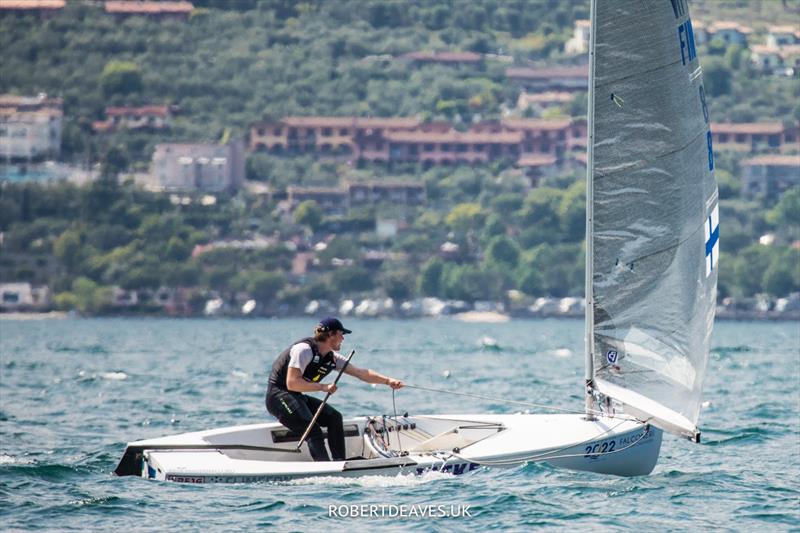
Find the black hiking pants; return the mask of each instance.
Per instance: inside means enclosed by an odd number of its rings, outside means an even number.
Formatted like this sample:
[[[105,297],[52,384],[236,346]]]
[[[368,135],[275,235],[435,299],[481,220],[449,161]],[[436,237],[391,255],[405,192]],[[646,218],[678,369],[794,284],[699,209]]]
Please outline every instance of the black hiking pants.
[[[276,417],[280,423],[300,436],[304,433],[322,401],[314,397],[296,392],[292,392],[270,387],[266,396],[266,407],[269,413]],[[324,436],[321,427],[327,428],[328,434],[328,443],[334,461],[345,460],[345,440],[342,415],[334,408],[326,404],[312,428],[306,441],[311,455],[314,461],[330,461],[324,442]]]

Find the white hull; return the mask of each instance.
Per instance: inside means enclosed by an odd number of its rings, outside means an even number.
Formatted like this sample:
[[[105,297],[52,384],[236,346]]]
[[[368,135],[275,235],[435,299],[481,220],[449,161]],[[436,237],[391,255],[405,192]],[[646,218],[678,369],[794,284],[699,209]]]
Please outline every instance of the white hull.
[[[233,483],[288,480],[307,477],[418,474],[431,470],[461,474],[485,466],[507,467],[529,462],[544,462],[561,468],[624,476],[646,475],[651,472],[658,459],[662,435],[660,430],[629,418],[603,417],[589,421],[582,415],[447,415],[400,417],[397,421],[387,417],[359,417],[345,420],[347,456],[356,458],[345,461],[313,462],[305,445],[296,453],[297,438],[278,423],[239,426],[178,435],[129,443],[125,453],[115,472],[119,475],[132,475],[161,480],[195,483]]]

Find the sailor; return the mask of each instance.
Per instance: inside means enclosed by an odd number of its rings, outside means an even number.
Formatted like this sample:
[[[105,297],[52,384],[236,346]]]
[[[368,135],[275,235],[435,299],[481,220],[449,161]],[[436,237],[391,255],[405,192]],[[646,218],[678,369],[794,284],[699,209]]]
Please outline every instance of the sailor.
[[[338,318],[327,317],[314,328],[314,336],[297,341],[279,355],[273,363],[266,395],[266,409],[282,424],[300,436],[304,433],[323,401],[302,393],[315,392],[336,392],[336,385],[320,383],[330,372],[343,369],[346,358],[338,353],[344,340],[344,335],[352,332],[344,327]],[[310,453],[314,461],[329,461],[321,426],[328,429],[328,443],[334,460],[345,460],[345,441],[342,414],[326,403],[310,432],[307,440]],[[363,369],[349,363],[344,372],[368,383],[389,385],[392,389],[399,389],[404,385],[402,381],[385,376],[369,369]]]

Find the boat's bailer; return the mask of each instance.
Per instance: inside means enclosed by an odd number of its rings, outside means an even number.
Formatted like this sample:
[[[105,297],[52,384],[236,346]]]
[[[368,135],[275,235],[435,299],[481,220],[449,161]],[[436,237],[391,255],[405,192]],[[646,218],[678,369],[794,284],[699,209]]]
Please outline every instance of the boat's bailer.
[[[486,466],[501,467],[539,461],[566,468],[622,475],[639,475],[649,473],[657,460],[661,439],[661,431],[627,418],[599,418],[591,421],[580,415],[473,415],[461,417],[427,416],[408,417],[360,417],[345,421],[347,461],[313,462],[305,445],[296,451],[298,436],[278,424],[260,424],[205,431],[130,443],[115,472],[119,475],[132,475],[161,480],[194,483],[234,483],[289,480],[307,477],[419,474],[432,470],[459,475]]]

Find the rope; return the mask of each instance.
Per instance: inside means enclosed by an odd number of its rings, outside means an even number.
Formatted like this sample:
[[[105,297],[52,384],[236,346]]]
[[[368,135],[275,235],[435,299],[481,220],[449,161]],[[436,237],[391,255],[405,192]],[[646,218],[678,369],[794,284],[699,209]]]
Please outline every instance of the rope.
[[[460,392],[432,388],[413,385],[405,383],[404,388],[409,388],[445,394],[468,397],[523,406],[555,410],[572,414],[585,414],[585,411],[579,411],[572,409],[561,408],[550,405],[539,404],[530,402],[524,402],[480,395]],[[591,414],[602,414],[602,411],[592,411]],[[393,393],[393,402],[394,400],[394,391]]]
[[[395,389],[392,389],[392,402],[393,406],[397,438],[401,457],[403,455],[403,451],[402,447],[400,433],[401,435],[400,426],[398,420],[396,405],[395,400]]]

